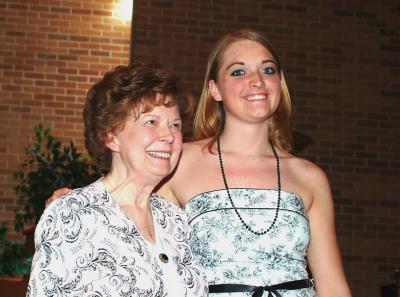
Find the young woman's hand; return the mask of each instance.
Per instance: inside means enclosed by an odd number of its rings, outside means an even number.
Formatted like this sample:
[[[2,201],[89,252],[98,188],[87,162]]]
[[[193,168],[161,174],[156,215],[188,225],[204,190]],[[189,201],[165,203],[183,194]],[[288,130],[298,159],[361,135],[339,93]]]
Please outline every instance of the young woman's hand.
[[[45,207],[47,208],[50,203],[58,199],[63,195],[67,194],[67,193],[72,190],[68,188],[62,188],[55,190],[51,196],[46,200]]]

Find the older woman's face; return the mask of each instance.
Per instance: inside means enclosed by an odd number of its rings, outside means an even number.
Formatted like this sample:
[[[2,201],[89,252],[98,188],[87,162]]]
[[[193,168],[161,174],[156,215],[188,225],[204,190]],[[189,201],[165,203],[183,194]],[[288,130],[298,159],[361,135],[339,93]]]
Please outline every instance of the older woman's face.
[[[177,164],[182,148],[182,139],[181,128],[182,124],[178,108],[177,106],[170,107],[158,106],[151,111],[146,113],[142,113],[138,119],[128,118],[125,124],[124,129],[117,134],[114,139],[117,150],[116,154],[113,154],[113,164],[114,158],[118,158],[117,166],[123,166],[129,173],[137,178],[156,179],[161,179],[170,174]]]

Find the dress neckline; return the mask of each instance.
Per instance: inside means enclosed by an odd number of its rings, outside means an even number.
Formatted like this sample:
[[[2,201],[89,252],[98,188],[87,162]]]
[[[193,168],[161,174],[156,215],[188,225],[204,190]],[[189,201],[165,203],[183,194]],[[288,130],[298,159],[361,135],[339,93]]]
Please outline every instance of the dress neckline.
[[[190,202],[195,199],[205,194],[208,194],[216,192],[224,192],[225,195],[226,193],[226,189],[222,188],[218,189],[215,189],[207,191],[201,192],[192,197],[188,200],[183,208],[184,210]],[[278,190],[277,189],[269,188],[258,188],[240,187],[233,187],[229,189],[233,191],[242,190],[247,190],[266,191],[272,191],[277,192]],[[304,203],[302,198],[299,194],[293,193],[295,192],[286,191],[282,189],[281,193],[286,195],[286,196],[290,195],[295,197],[299,200],[300,200],[304,208]]]

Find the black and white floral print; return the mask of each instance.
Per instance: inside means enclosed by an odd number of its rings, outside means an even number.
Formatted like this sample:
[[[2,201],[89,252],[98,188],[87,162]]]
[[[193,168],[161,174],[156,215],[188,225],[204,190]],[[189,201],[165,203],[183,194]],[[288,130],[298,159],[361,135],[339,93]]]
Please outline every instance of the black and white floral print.
[[[186,216],[182,210],[154,194],[151,198],[153,217],[157,229],[161,230],[179,277],[176,281],[182,288],[181,293],[168,292],[166,286],[167,276],[159,259],[150,249],[147,242],[141,237],[133,223],[114,200],[106,192],[101,179],[86,187],[71,191],[67,196],[54,202],[46,209],[37,226],[35,234],[35,251],[27,296],[33,296],[143,296],[171,297],[180,296],[207,296],[207,284],[203,270],[194,260],[188,241],[188,228]]]
[[[236,283],[254,285],[271,285],[289,281],[308,278],[306,267],[306,254],[310,238],[310,231],[308,218],[304,210],[302,199],[293,193],[281,191],[281,202],[277,221],[274,226],[266,235],[258,236],[246,230],[235,213],[227,196],[226,189],[207,192],[197,195],[188,202],[185,209],[188,216],[191,232],[190,243],[196,259],[206,270],[207,278],[210,284]],[[245,222],[255,230],[261,230],[269,227],[274,217],[277,204],[277,190],[261,189],[236,188],[229,191],[234,202]],[[283,297],[316,297],[314,288],[308,288],[293,291],[283,290],[279,292]],[[247,293],[222,293],[214,295],[217,297],[230,296],[251,296]]]

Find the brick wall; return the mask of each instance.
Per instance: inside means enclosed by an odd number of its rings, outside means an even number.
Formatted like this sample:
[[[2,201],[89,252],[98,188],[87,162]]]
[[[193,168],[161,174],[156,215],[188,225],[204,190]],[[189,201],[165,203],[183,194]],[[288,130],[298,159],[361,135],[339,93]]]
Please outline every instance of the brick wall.
[[[50,127],[56,136],[65,141],[72,140],[82,149],[82,109],[87,89],[102,76],[104,72],[119,64],[127,64],[129,60],[130,40],[130,23],[113,18],[113,9],[120,2],[116,0],[72,0],[66,1],[44,0],[0,0],[0,7],[0,177],[0,217],[11,222],[15,203],[13,188],[16,182],[13,177],[13,173],[24,159],[24,149],[32,138],[34,125],[41,123],[46,127]]]
[[[210,48],[221,34],[246,26],[263,31],[272,41],[283,60],[294,105],[294,130],[313,138],[314,143],[300,154],[315,161],[326,170],[331,181],[335,198],[338,233],[348,277],[355,297],[379,296],[379,285],[392,282],[391,271],[400,265],[400,205],[398,195],[400,188],[400,6],[393,1],[380,1],[270,0],[266,1],[250,0],[233,1],[197,0],[137,0],[136,4],[135,33],[133,55],[135,60],[157,60],[179,73],[198,96],[202,84],[206,61]],[[0,216],[12,219],[14,206],[12,173],[21,161],[34,124],[41,122],[53,128],[60,137],[82,143],[81,109],[87,87],[114,65],[127,63],[129,52],[129,25],[113,20],[111,14],[113,0],[61,1],[48,0],[12,1],[0,0],[0,60],[1,74],[0,97],[0,188]]]
[[[316,0],[306,1],[278,0],[260,1],[252,0],[244,1],[180,0],[172,1],[151,0],[137,2],[133,57],[138,59],[158,60],[178,72],[193,88],[196,95],[200,92],[208,53],[219,36],[226,32],[247,26],[264,32],[274,44],[283,60],[294,107],[294,130],[313,138],[314,143],[300,154],[315,161],[326,170],[332,184],[336,205],[337,227],[347,275],[355,297],[380,296],[379,285],[395,282],[391,275],[395,267],[400,265],[400,171],[400,5],[392,1],[334,1]]]

